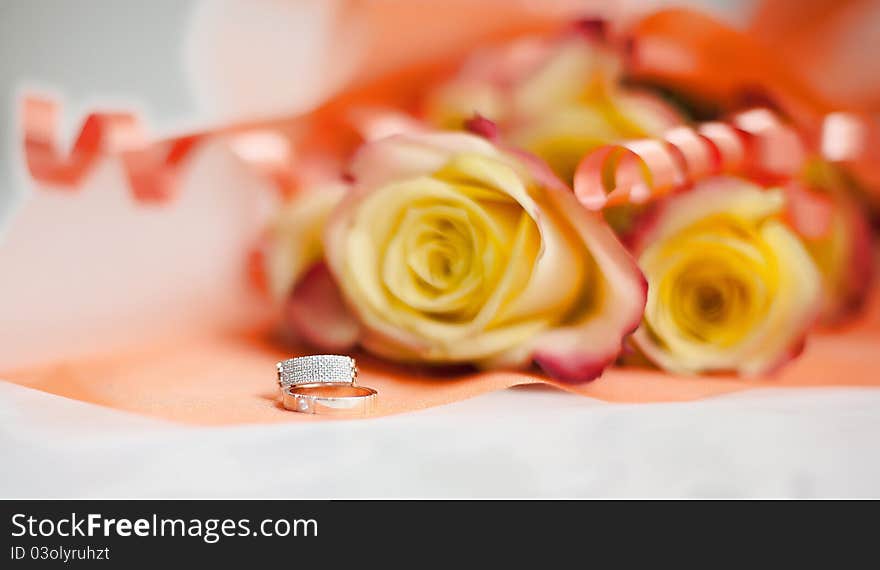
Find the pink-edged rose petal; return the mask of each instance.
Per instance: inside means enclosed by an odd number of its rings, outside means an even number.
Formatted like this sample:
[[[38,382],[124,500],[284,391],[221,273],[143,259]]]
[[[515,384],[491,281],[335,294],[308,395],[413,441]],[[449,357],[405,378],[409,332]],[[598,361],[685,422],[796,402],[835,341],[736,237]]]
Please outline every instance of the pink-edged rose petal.
[[[595,286],[602,288],[603,296],[599,305],[581,319],[543,334],[535,341],[534,361],[551,376],[564,383],[584,383],[597,378],[621,353],[624,341],[640,325],[647,298],[647,281],[634,260],[598,213],[589,211],[581,207],[574,195],[557,179],[558,183],[546,186],[548,194],[557,212],[564,217],[574,229],[596,264]],[[546,171],[532,163],[533,172],[543,180],[547,179]]]
[[[349,350],[358,342],[360,327],[357,321],[348,309],[332,276],[325,263],[319,262],[312,266],[296,284],[285,304],[284,311],[285,322],[295,335],[310,345],[323,350],[337,352]]]

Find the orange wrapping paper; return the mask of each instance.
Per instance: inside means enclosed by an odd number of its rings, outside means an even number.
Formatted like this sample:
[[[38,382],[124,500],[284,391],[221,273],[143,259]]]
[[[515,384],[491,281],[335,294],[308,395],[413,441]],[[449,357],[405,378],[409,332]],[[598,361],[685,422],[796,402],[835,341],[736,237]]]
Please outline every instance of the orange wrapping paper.
[[[275,361],[291,356],[291,351],[272,341],[265,328],[245,332],[194,336],[171,343],[146,346],[123,354],[54,364],[0,373],[0,377],[15,383],[62,396],[123,410],[190,424],[217,425],[325,420],[321,417],[289,412],[280,407],[275,379]],[[567,391],[611,402],[634,403],[689,401],[749,389],[768,387],[803,387],[880,386],[880,290],[876,291],[865,315],[845,330],[811,336],[804,354],[773,377],[746,379],[722,376],[682,377],[654,371],[632,368],[611,369],[595,381],[579,386],[557,385]],[[364,354],[356,354],[360,370],[359,383],[379,390],[377,415],[387,415],[442,405],[516,385],[552,382],[539,373],[503,371],[475,373],[443,372],[386,363]]]

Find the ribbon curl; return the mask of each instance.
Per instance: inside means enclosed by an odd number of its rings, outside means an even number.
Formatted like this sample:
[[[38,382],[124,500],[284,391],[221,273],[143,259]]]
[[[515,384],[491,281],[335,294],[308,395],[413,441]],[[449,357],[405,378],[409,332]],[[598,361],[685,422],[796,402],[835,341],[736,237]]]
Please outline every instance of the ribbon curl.
[[[154,204],[167,202],[174,197],[185,162],[200,144],[214,138],[221,138],[236,157],[253,169],[272,180],[282,196],[290,194],[295,186],[293,171],[293,147],[284,121],[254,125],[243,125],[164,139],[150,139],[139,117],[130,112],[98,112],[89,114],[83,122],[69,152],[64,153],[59,142],[59,125],[61,107],[55,100],[29,95],[22,102],[22,134],[25,163],[32,178],[39,183],[58,188],[76,189],[104,158],[112,157],[120,160],[130,190],[136,202]]]
[[[60,115],[60,106],[52,100],[32,96],[24,99],[22,109],[24,154],[27,167],[34,180],[51,186],[77,187],[105,156],[118,156],[135,199],[141,202],[163,202],[173,195],[181,165],[202,137],[197,134],[162,141],[150,142],[141,122],[132,112],[101,112],[88,115],[82,125],[69,153],[65,154],[60,147],[58,139],[58,126]]]
[[[812,145],[774,113],[765,109],[755,109],[734,115],[729,122],[708,122],[692,127],[675,127],[659,138],[629,141],[598,148],[582,159],[575,174],[574,191],[583,205],[592,210],[623,203],[642,203],[715,174],[743,174],[761,181],[774,182],[786,179],[799,170],[808,150],[814,150],[830,161],[852,166],[869,153],[874,139],[880,139],[878,120],[851,113],[838,112],[825,116],[819,138]],[[157,203],[173,198],[183,164],[200,142],[221,135],[241,161],[274,180],[282,195],[289,195],[295,185],[292,142],[284,122],[242,126],[151,141],[137,116],[129,112],[100,112],[87,115],[69,153],[62,152],[58,140],[60,105],[49,99],[31,96],[24,99],[22,109],[23,142],[26,165],[34,181],[57,187],[77,187],[104,156],[119,157],[133,196],[138,202]]]
[[[729,122],[707,122],[694,127],[676,127],[666,132],[661,138],[629,141],[601,147],[584,156],[576,171],[574,182],[575,193],[582,204],[592,210],[626,203],[641,204],[714,175],[739,173],[761,181],[771,182],[784,180],[797,173],[806,158],[807,145],[797,131],[785,123],[774,113],[765,109],[753,109],[733,116]]]

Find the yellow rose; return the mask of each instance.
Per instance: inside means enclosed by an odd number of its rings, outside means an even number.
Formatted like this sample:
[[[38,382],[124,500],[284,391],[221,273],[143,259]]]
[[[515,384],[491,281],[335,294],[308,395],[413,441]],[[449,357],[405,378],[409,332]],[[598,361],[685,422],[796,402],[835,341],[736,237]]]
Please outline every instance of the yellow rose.
[[[349,187],[341,183],[327,183],[298,194],[280,209],[268,229],[263,251],[264,267],[269,292],[281,309],[281,332],[329,352],[342,352],[350,349],[356,344],[360,331],[359,325],[349,312],[323,260],[324,252],[322,235],[329,215],[342,199]]]
[[[458,76],[437,88],[428,98],[426,113],[428,121],[443,128],[460,128],[476,113],[498,124],[502,140],[527,150],[544,159],[563,180],[570,183],[579,162],[588,151],[613,141],[659,135],[683,120],[672,107],[652,95],[621,86],[622,62],[618,54],[593,35],[575,33],[541,41],[529,38],[486,53],[479,53],[463,66]]]
[[[547,161],[563,180],[572,181],[577,165],[586,153],[599,146],[618,140],[660,135],[667,129],[681,123],[681,117],[656,97],[620,87],[622,64],[617,54],[600,44],[576,36],[559,44],[542,66],[510,88],[510,107],[511,123],[505,130],[505,138],[513,144],[529,150]]]
[[[831,327],[840,325],[860,314],[868,298],[874,279],[874,274],[870,228],[859,205],[848,201],[846,196],[838,196],[834,205],[827,233],[820,237],[804,237],[804,241],[822,276],[824,295],[820,319],[823,325]]]
[[[871,230],[862,204],[854,197],[855,191],[850,181],[836,168],[827,162],[811,161],[799,177],[789,182],[786,187],[789,215],[795,228],[799,233],[821,274],[824,293],[820,318],[822,324],[828,326],[840,325],[861,312],[871,290],[874,278],[872,254],[873,250]]]
[[[636,265],[599,215],[585,211],[567,188],[534,158],[515,156],[476,136],[448,132],[392,136],[364,145],[349,167],[355,183],[338,208],[330,215],[324,238],[326,260],[345,301],[361,325],[360,344],[374,353],[394,360],[439,363],[473,363],[484,366],[522,366],[533,360],[562,381],[579,382],[594,378],[619,354],[623,337],[637,326],[645,301],[645,283]]]
[[[636,246],[636,257],[650,285],[643,324],[633,336],[635,343],[649,359],[666,370],[683,373],[731,371],[751,376],[771,371],[798,352],[807,329],[817,312],[821,293],[819,273],[801,241],[783,222],[784,197],[779,190],[764,190],[746,181],[730,178],[708,180],[692,191],[669,198],[651,224],[640,237]]]
[[[270,295],[278,302],[284,301],[291,292],[293,287],[309,269],[323,258],[323,248],[322,235],[327,218],[331,212],[341,200],[347,188],[343,183],[328,183],[297,195],[291,200],[283,205],[268,228],[267,244],[264,267]]]

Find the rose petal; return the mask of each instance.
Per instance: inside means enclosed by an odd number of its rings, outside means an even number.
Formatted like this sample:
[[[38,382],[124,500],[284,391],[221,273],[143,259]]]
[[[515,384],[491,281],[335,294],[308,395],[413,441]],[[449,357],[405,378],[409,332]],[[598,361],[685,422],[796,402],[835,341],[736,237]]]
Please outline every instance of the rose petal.
[[[810,239],[820,239],[828,235],[831,229],[832,220],[834,213],[834,204],[830,198],[808,189],[797,181],[792,181],[784,187],[786,197],[787,213],[795,230],[801,235]]]
[[[861,203],[854,199],[842,180],[834,176],[833,171],[823,171],[831,175],[824,178],[820,170],[817,177],[807,174],[804,181],[794,181],[786,186],[789,207],[788,212],[790,223],[804,238],[822,273],[825,287],[824,300],[820,322],[824,327],[835,327],[843,324],[858,313],[865,302],[873,282],[874,270],[871,229]],[[816,183],[815,187],[806,185]]]
[[[328,183],[296,196],[279,211],[266,236],[263,250],[264,267],[269,292],[273,298],[279,301],[285,299],[302,274],[314,263],[320,259],[323,250],[321,238],[323,228],[330,213],[348,191],[348,186],[341,183]]]
[[[534,360],[553,377],[565,383],[582,383],[596,378],[620,354],[624,338],[637,328],[641,320],[647,297],[647,282],[634,261],[599,215],[581,208],[572,194],[555,191],[548,191],[558,212],[568,218],[596,263],[597,274],[602,280],[602,294],[601,305],[580,321],[542,334],[534,345]]]
[[[851,207],[844,215],[848,218],[847,226],[850,232],[851,248],[850,262],[847,266],[848,274],[845,280],[849,290],[835,313],[825,315],[823,319],[825,324],[838,324],[859,313],[865,305],[876,278],[876,271],[874,261],[874,237],[867,219],[861,211],[855,207]]]
[[[358,322],[349,311],[329,270],[322,261],[312,266],[298,282],[285,303],[284,312],[284,321],[294,334],[309,344],[319,349],[334,352],[342,352],[350,349],[357,343],[360,331]]]
[[[464,133],[445,132],[441,134],[434,132],[426,132],[391,136],[360,147],[352,159],[348,171],[356,183],[359,194],[378,186],[432,172],[442,167],[452,153],[474,152],[499,157],[499,153],[492,144],[484,139]]]
[[[497,142],[499,139],[499,128],[495,122],[477,113],[465,122],[465,129],[470,132],[476,135],[481,136],[492,142]]]
[[[639,241],[634,244],[634,251],[638,253],[653,242],[664,239],[697,220],[713,213],[726,213],[747,218],[759,218],[778,212],[785,206],[784,197],[779,193],[769,194],[766,199],[757,202],[742,193],[735,192],[736,189],[744,187],[754,190],[758,186],[743,179],[726,176],[717,176],[704,181],[691,191],[677,196],[673,201],[664,201],[659,203],[650,228],[645,228]]]

